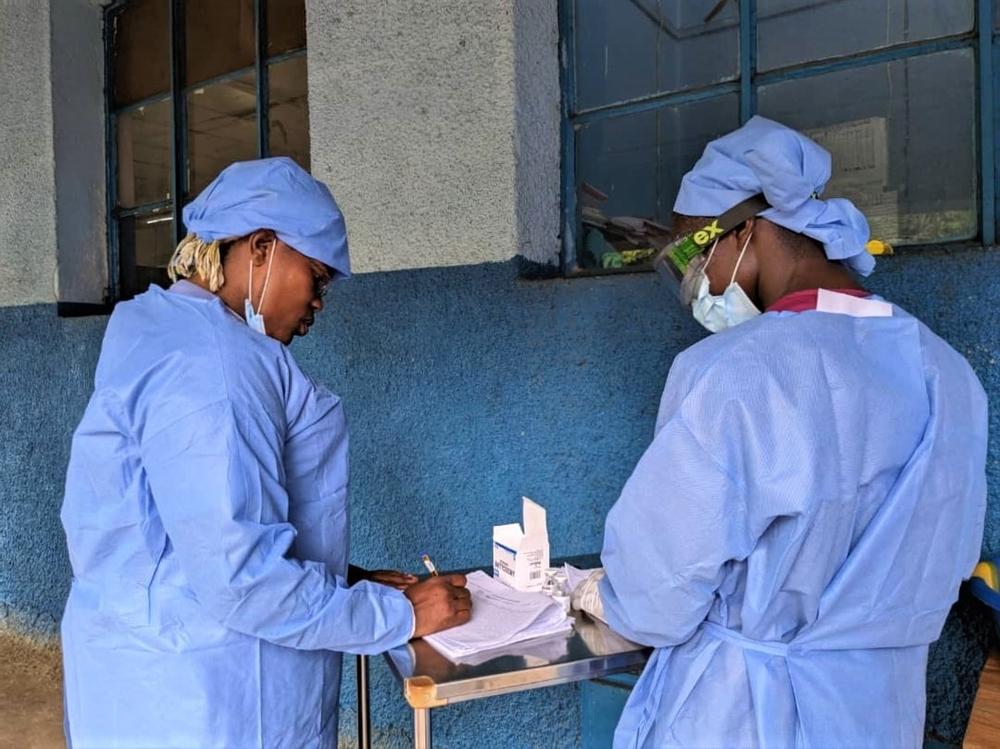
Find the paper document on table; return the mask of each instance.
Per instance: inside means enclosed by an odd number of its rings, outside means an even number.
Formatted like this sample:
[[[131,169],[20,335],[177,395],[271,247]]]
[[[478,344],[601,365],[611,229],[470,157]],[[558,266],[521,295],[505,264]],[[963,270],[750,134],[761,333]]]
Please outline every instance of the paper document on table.
[[[468,623],[423,638],[443,655],[454,661],[477,652],[494,649],[522,641],[566,632],[572,629],[573,619],[565,614],[560,605],[544,594],[517,591],[478,570],[467,575],[467,586],[472,596],[472,618]]]
[[[555,662],[566,656],[568,652],[568,644],[572,636],[572,628],[562,632],[526,641],[517,642],[492,649],[456,657],[455,663],[462,665],[477,666],[492,660],[505,657],[515,657],[521,660],[525,667],[535,667]]]

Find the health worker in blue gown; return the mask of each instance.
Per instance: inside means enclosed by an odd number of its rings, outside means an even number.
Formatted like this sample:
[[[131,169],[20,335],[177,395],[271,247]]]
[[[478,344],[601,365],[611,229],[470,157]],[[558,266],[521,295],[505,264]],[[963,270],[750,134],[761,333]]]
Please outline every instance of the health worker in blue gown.
[[[665,247],[656,262],[695,318],[713,334],[675,357],[663,393],[653,439],[606,519],[602,581],[598,572],[576,592],[577,604],[605,618],[615,631],[655,649],[624,710],[615,734],[615,748],[738,747],[921,747],[923,739],[928,646],[940,635],[947,613],[980,553],[986,498],[987,400],[967,360],[918,320],[899,307],[864,290],[856,279],[873,271],[867,222],[850,201],[821,197],[832,170],[830,154],[802,134],[757,116],[736,131],[710,143],[682,182],[674,208],[675,241]]]
[[[348,584],[348,434],[341,400],[301,371],[286,345],[310,330],[331,280],[350,277],[346,226],[329,189],[286,157],[232,164],[182,211],[187,234],[168,267],[175,282],[167,291],[157,287],[117,306],[108,324],[95,377],[94,393],[73,439],[62,512],[74,577],[62,624],[67,741],[72,749],[331,749],[336,746],[341,653],[373,654],[470,619],[470,598],[461,575],[424,580],[394,572],[367,573],[357,584]]]

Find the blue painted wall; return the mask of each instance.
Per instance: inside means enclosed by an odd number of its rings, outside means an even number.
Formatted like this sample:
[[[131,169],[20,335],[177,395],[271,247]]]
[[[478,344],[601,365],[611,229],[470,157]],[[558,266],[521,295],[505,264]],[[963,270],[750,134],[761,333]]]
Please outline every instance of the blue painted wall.
[[[648,274],[572,280],[524,281],[513,263],[365,275],[336,287],[317,330],[293,349],[305,368],[344,396],[352,430],[354,563],[418,569],[418,552],[429,549],[443,566],[458,567],[488,563],[490,525],[517,520],[521,493],[547,505],[553,555],[585,553],[600,547],[603,517],[650,437],[662,384],[674,354],[701,336],[698,327],[675,307],[654,276]],[[29,618],[35,628],[52,631],[60,614],[69,572],[57,515],[70,435],[87,399],[105,319],[62,320],[48,307],[0,308],[0,472],[0,612]],[[925,252],[884,260],[871,288],[913,311],[969,358],[991,396],[990,503],[985,550],[1000,554],[1000,455],[998,451],[1000,400],[1000,251]],[[445,708],[436,715],[435,732],[440,747],[478,746],[575,747],[581,743],[578,688],[568,687]],[[986,618],[968,601],[956,607],[930,663],[928,730],[956,742],[964,729],[988,630]],[[382,663],[373,672],[376,734],[386,746],[407,746],[411,720]],[[343,734],[353,736],[353,674],[347,669]]]

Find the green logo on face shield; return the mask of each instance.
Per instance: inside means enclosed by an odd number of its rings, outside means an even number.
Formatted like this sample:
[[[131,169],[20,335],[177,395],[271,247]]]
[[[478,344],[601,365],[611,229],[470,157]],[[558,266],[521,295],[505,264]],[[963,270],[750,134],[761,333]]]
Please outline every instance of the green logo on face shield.
[[[702,246],[706,245],[715,238],[724,233],[722,228],[719,225],[719,220],[717,219],[710,224],[706,226],[692,235],[693,240],[697,245]]]
[[[703,247],[698,245],[691,236],[687,236],[677,242],[673,248],[668,252],[668,257],[681,274],[685,273],[692,259],[703,252]]]

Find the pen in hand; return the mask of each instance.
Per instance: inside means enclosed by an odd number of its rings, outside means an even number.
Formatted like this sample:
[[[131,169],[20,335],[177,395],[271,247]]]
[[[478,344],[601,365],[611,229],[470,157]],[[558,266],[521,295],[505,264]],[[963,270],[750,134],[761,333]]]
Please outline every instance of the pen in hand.
[[[438,572],[436,567],[433,561],[429,555],[425,553],[421,558],[424,565],[428,571],[432,576],[438,576]]]
[[[416,638],[466,623],[470,620],[472,606],[471,593],[467,588],[465,575],[455,573],[440,575],[431,557],[427,554],[421,554],[421,560],[431,576],[405,589],[404,594],[413,606],[414,616],[414,625],[412,637]]]

